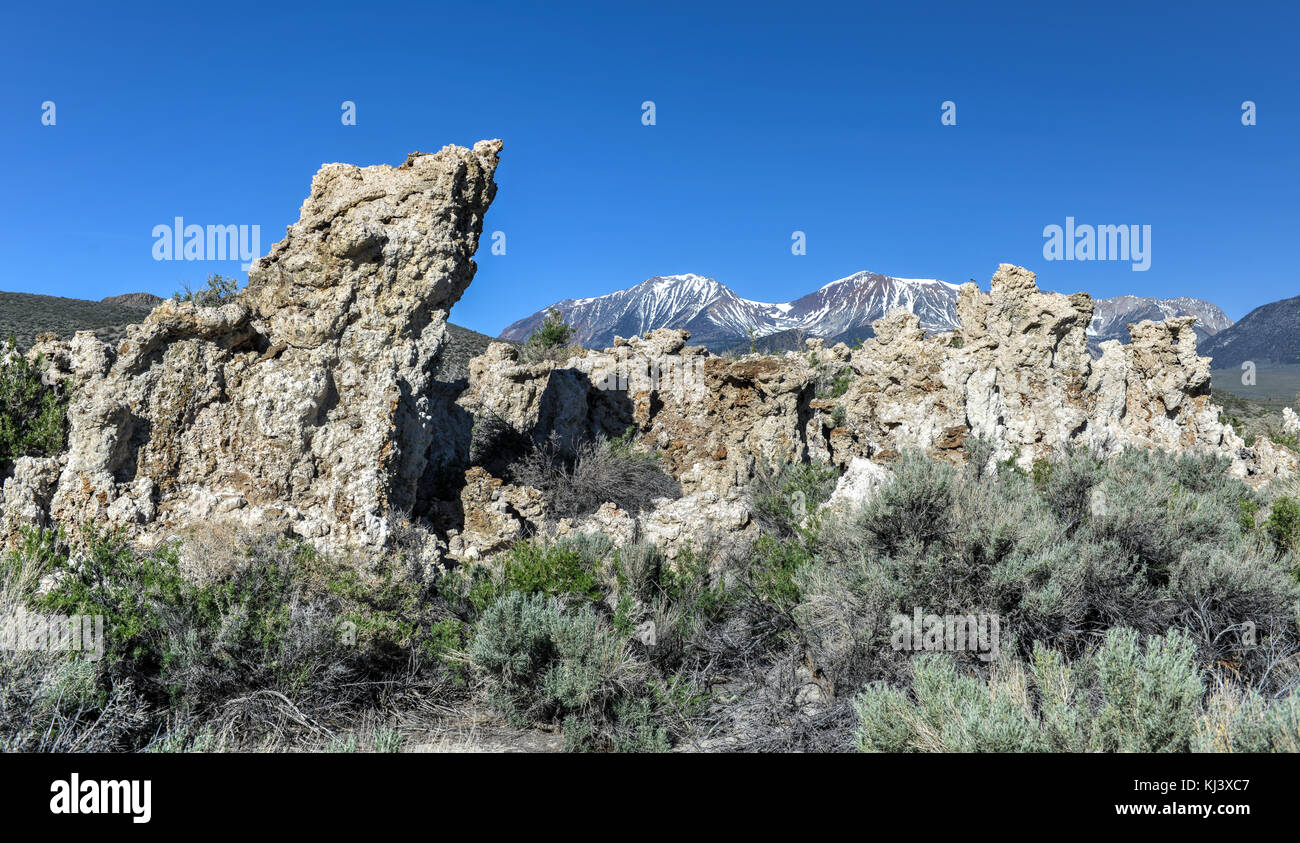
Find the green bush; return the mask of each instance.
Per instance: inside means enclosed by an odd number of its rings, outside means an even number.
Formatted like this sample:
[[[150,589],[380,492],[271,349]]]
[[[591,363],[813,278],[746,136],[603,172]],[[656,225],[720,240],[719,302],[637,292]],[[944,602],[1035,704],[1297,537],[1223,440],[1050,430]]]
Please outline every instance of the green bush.
[[[858,719],[855,741],[859,751],[892,752],[919,751],[1001,752],[1054,751],[1164,752],[1198,750],[1236,751],[1295,747],[1300,729],[1300,699],[1293,695],[1267,705],[1251,690],[1238,697],[1226,693],[1202,704],[1203,684],[1193,658],[1195,643],[1178,629],[1165,636],[1151,636],[1142,647],[1134,629],[1112,629],[1096,651],[1074,666],[1058,652],[1036,644],[1029,665],[1014,661],[1000,663],[988,681],[958,673],[951,656],[930,654],[915,659],[910,689],[878,684],[867,687],[853,702]]]
[[[489,678],[489,699],[518,726],[540,721],[562,724],[567,748],[578,750],[603,749],[662,751],[668,748],[668,734],[655,715],[646,666],[632,657],[627,644],[589,604],[566,612],[556,600],[540,594],[526,595],[514,590],[498,599],[478,620],[469,652],[472,663]]]
[[[798,604],[801,595],[795,576],[800,567],[812,560],[808,550],[797,542],[789,539],[783,540],[764,535],[759,537],[751,547],[751,558],[745,574],[745,581],[750,584],[757,598],[770,607],[773,614],[779,617],[786,615]]]
[[[319,693],[346,680],[357,680],[359,672],[352,649],[340,643],[341,615],[334,606],[307,600],[294,568],[299,560],[288,554],[252,562],[212,582],[196,583],[182,575],[176,548],[172,545],[153,553],[135,554],[117,534],[92,534],[88,550],[78,561],[59,557],[52,571],[60,577],[57,587],[33,602],[36,609],[58,615],[103,615],[108,663],[117,674],[131,678],[145,691],[167,699],[175,708],[203,709],[253,689],[275,689],[292,696],[308,692]]]
[[[957,471],[950,465],[910,452],[902,457],[894,467],[894,477],[859,515],[855,527],[883,554],[895,553],[909,546],[924,546],[941,542],[949,535],[954,523],[954,505],[957,486]]]
[[[540,594],[548,597],[570,595],[583,597],[595,601],[600,600],[603,595],[599,577],[599,555],[588,552],[579,542],[562,540],[553,544],[538,542],[519,542],[504,555],[501,577],[501,592],[515,591],[528,595]]]
[[[1198,721],[1192,749],[1197,752],[1282,752],[1293,753],[1300,752],[1300,695],[1293,693],[1280,699],[1266,700],[1253,689],[1235,690],[1227,687],[1213,695],[1206,705],[1206,712]]]
[[[1111,630],[1094,660],[1102,702],[1096,717],[1095,743],[1105,751],[1140,752],[1185,751],[1189,749],[1203,689],[1199,673],[1193,661],[1195,645],[1186,633],[1174,628],[1167,637],[1152,636],[1143,652],[1136,632],[1130,629]]]
[[[1198,664],[1280,691],[1297,677],[1292,658],[1300,648],[1294,610],[1300,589],[1291,573],[1297,564],[1293,549],[1279,555],[1265,533],[1242,519],[1242,500],[1253,494],[1215,461],[1196,462],[1137,450],[1101,463],[1086,454],[1070,455],[1034,478],[1014,471],[958,471],[944,463],[904,454],[892,479],[856,517],[827,524],[803,545],[807,557],[792,569],[799,600],[792,612],[814,663],[843,686],[870,676],[895,676],[906,669],[906,660],[888,646],[891,617],[920,608],[928,614],[996,614],[1005,639],[1044,643],[1075,658],[1112,628],[1127,626],[1149,635],[1181,627],[1196,631]],[[1258,639],[1246,644],[1242,630],[1249,621]]]
[[[823,463],[785,463],[775,469],[760,460],[749,490],[752,508],[757,521],[768,532],[782,538],[793,537],[808,532],[804,524],[811,515],[815,521],[818,508],[829,499],[839,478],[839,472],[834,466]]]
[[[183,285],[183,290],[174,294],[173,299],[179,302],[192,302],[197,305],[205,307],[218,307],[234,299],[239,293],[238,279],[217,274],[210,274],[203,287],[197,290],[193,289],[187,284]]]
[[[1265,524],[1265,529],[1279,553],[1300,553],[1300,503],[1288,496],[1280,496],[1273,501],[1269,516]]]
[[[45,457],[56,455],[66,448],[68,394],[62,385],[49,386],[42,382],[43,360],[30,361],[16,352],[15,341],[11,338],[0,355],[0,467],[24,456]]]
[[[86,527],[84,549],[72,556],[55,533],[34,531],[0,566],[7,584],[15,571],[28,571],[23,588],[6,587],[5,601],[47,615],[103,616],[105,653],[90,666],[94,703],[79,716],[31,707],[26,714],[28,721],[68,720],[70,735],[82,718],[105,717],[112,724],[117,712],[133,711],[131,730],[113,741],[133,749],[160,727],[180,733],[212,724],[221,734],[255,736],[290,728],[322,729],[318,721],[455,681],[461,669],[455,655],[464,645],[463,623],[435,598],[433,590],[393,567],[393,556],[383,558],[371,569],[359,569],[314,552],[309,546],[276,539],[256,540],[234,555],[233,564],[196,579],[183,572],[178,545],[166,545],[150,552],[133,551],[119,535]],[[50,662],[45,675],[22,678],[18,685],[54,681],[65,668]],[[55,587],[38,594],[30,583],[53,574]]]
[[[846,394],[854,379],[855,373],[851,367],[842,367],[832,374],[826,371],[824,366],[818,366],[822,373],[815,391],[816,397],[820,399],[841,397]]]

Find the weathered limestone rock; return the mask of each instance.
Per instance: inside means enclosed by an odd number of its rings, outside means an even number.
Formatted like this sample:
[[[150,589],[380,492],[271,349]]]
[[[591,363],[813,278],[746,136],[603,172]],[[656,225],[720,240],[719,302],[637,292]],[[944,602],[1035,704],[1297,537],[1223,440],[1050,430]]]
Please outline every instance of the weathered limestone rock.
[[[0,538],[9,543],[20,535],[23,528],[31,526],[44,528],[50,526],[48,515],[50,499],[54,491],[62,466],[61,458],[20,457],[14,461],[13,470],[0,487]]]
[[[588,382],[578,371],[547,361],[528,364],[520,362],[518,348],[506,343],[491,343],[484,354],[469,362],[469,389],[457,401],[476,417],[496,417],[520,433],[531,434],[539,443],[554,432],[564,446],[571,446],[588,433]]]
[[[870,503],[880,491],[892,478],[893,474],[888,468],[863,458],[854,457],[850,462],[824,507],[832,513],[841,515],[850,513]]]
[[[749,509],[744,501],[723,499],[715,492],[706,490],[671,501],[666,501],[650,513],[643,513],[639,521],[641,539],[662,548],[670,561],[688,546],[699,551],[715,545],[733,543],[757,536],[757,526],[751,519]]]
[[[467,472],[460,500],[463,514],[463,530],[450,540],[448,552],[452,558],[462,561],[474,561],[505,549],[534,532],[536,524],[542,522],[544,510],[541,494],[535,489],[507,484],[491,475],[481,467],[474,467]]]
[[[659,452],[665,467],[682,485],[684,498],[637,517],[611,509],[586,525],[619,535],[629,532],[674,546],[700,537],[708,528],[735,534],[748,528],[741,516],[743,489],[758,465],[826,459],[847,470],[831,502],[840,509],[866,502],[890,476],[885,467],[906,448],[923,450],[957,462],[965,461],[965,440],[974,435],[991,441],[996,459],[1013,458],[1023,467],[1077,445],[1107,454],[1130,447],[1214,451],[1232,458],[1236,474],[1262,481],[1294,471],[1295,455],[1271,444],[1248,450],[1210,402],[1209,360],[1197,355],[1191,318],[1130,325],[1131,344],[1104,343],[1100,360],[1088,355],[1086,330],[1094,310],[1089,296],[1042,293],[1030,271],[1005,264],[997,269],[987,295],[972,283],[963,287],[958,307],[962,323],[957,331],[926,337],[915,315],[899,310],[874,324],[876,335],[856,350],[809,340],[805,350],[780,356],[714,357],[687,345],[687,332],[659,329],[640,338],[618,339],[610,350],[580,352],[565,363],[519,364],[517,351],[501,343],[471,363],[470,385],[461,403],[476,413],[492,412],[520,433],[541,440],[554,433],[565,443],[633,428],[635,444]],[[816,397],[817,384],[847,365],[854,374],[846,392],[836,397]]]
[[[675,560],[681,552],[689,547],[698,552],[707,549],[734,545],[758,534],[744,500],[723,500],[715,492],[701,491],[675,500],[666,498],[659,500],[653,509],[638,515],[619,508],[613,503],[605,503],[596,512],[576,521],[565,519],[555,521],[540,519],[535,526],[537,534],[555,538],[584,534],[599,534],[609,538],[618,548],[637,542],[649,543],[659,548],[670,561]]]
[[[1284,434],[1296,436],[1300,434],[1300,418],[1293,409],[1289,407],[1285,407],[1282,414],[1283,418],[1282,426]]]
[[[1209,360],[1198,356],[1190,318],[1132,325],[1130,345],[1108,342],[1095,362],[1086,351],[1091,298],[1042,293],[1030,271],[1000,265],[987,295],[968,283],[959,296],[960,329],[926,337],[914,315],[898,310],[875,323],[875,336],[857,349],[812,340],[798,353],[721,358],[689,345],[685,330],[656,330],[601,351],[578,350],[565,362],[524,363],[517,348],[498,342],[470,362],[467,388],[433,380],[448,311],[474,275],[473,255],[491,197],[500,142],[480,142],[472,151],[451,146],[434,155],[413,154],[401,168],[325,165],[288,236],[255,265],[248,290],[217,307],[164,301],[114,349],[82,331],[70,343],[44,336],[33,350],[49,361],[46,380],[68,380],[73,390],[69,452],[53,460],[19,460],[4,484],[0,527],[8,539],[25,523],[106,521],[149,539],[198,522],[225,521],[238,528],[288,530],[330,548],[382,549],[405,514],[445,533],[446,543],[425,531],[432,555],[473,562],[527,537],[599,532],[620,543],[652,541],[673,557],[684,547],[745,540],[755,532],[744,490],[759,466],[824,459],[845,469],[827,511],[846,512],[871,500],[892,475],[886,466],[909,447],[960,462],[973,435],[990,441],[995,459],[1014,458],[1022,467],[1078,444],[1109,454],[1129,447],[1214,451],[1231,457],[1236,473],[1258,483],[1295,474],[1298,455],[1265,439],[1248,448],[1210,402]],[[582,519],[553,521],[538,490],[510,483],[468,462],[470,421],[497,420],[537,443],[553,436],[565,447],[632,429],[632,447],[655,450],[684,493],[635,515],[609,501]],[[1300,420],[1288,410],[1284,429],[1300,430]]]
[[[854,439],[835,448],[837,463],[857,454],[887,460],[906,447],[930,450],[959,459],[967,435],[982,436],[995,442],[1008,455],[1021,448],[1023,459],[1031,459],[1031,453],[1067,440],[1087,422],[1085,388],[1089,363],[1085,332],[1093,311],[1089,297],[1041,294],[1037,289],[1032,272],[1003,264],[993,278],[990,294],[984,294],[973,284],[963,285],[958,305],[963,328],[956,332],[926,338],[916,317],[901,310],[876,324],[876,335],[853,355],[853,368],[860,374],[842,400]]]
[[[436,154],[413,153],[401,167],[325,164],[315,176],[299,220],[251,271],[249,288],[218,308],[168,300],[160,305],[114,350],[84,333],[50,356],[75,385],[67,460],[51,502],[52,517],[67,524],[95,518],[156,534],[188,522],[225,519],[245,525],[277,524],[329,547],[381,547],[389,540],[391,515],[418,508],[431,452],[440,447],[430,386],[448,312],[475,274],[474,254],[486,212],[496,192],[493,177],[502,143],[483,140],[471,150],[450,145]]]
[[[999,267],[986,296],[973,284],[964,285],[958,307],[963,326],[954,333],[925,337],[913,315],[897,311],[876,324],[877,335],[853,355],[854,369],[860,373],[843,400],[853,438],[832,448],[837,463],[856,455],[887,461],[902,448],[915,447],[960,459],[965,437],[975,435],[992,440],[999,458],[1013,457],[1024,467],[1078,443],[1107,453],[1134,446],[1166,449],[1211,449],[1236,457],[1241,475],[1255,473],[1259,467],[1239,458],[1240,439],[1218,422],[1218,410],[1210,403],[1209,360],[1197,356],[1190,317],[1130,326],[1132,343],[1104,342],[1102,359],[1093,362],[1086,351],[1086,328],[1092,318],[1092,300],[1085,294],[1065,295],[1040,293],[1031,272],[1005,264]]]
[[[810,367],[783,358],[754,355],[736,360],[709,356],[703,347],[687,347],[688,331],[659,329],[640,338],[620,339],[607,351],[582,351],[562,366],[549,362],[527,365],[517,363],[517,350],[498,343],[470,363],[469,387],[459,402],[473,413],[496,415],[520,433],[541,442],[553,433],[565,444],[598,435],[615,436],[634,427],[637,442],[660,452],[666,469],[681,482],[686,495],[706,490],[724,498],[751,477],[758,459],[773,464],[802,458],[806,448],[803,429],[813,412],[808,406],[815,374]]]
[[[1251,468],[1249,475],[1264,482],[1297,476],[1300,472],[1300,455],[1261,436],[1251,449],[1242,449]]]

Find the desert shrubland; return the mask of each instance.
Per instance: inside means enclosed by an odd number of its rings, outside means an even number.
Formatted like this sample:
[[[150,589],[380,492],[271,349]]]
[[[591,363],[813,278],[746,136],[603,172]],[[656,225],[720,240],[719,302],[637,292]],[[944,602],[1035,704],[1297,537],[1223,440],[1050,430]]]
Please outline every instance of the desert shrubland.
[[[3,563],[5,607],[58,615],[103,615],[106,649],[98,661],[77,653],[5,652],[0,707],[0,737],[7,749],[198,750],[295,746],[342,751],[397,748],[405,732],[382,713],[488,708],[516,728],[551,727],[574,751],[663,751],[671,749],[942,751],[1278,751],[1297,748],[1300,633],[1293,488],[1252,489],[1216,457],[1129,450],[1105,460],[1080,449],[1023,469],[972,439],[960,465],[911,452],[900,455],[877,494],[845,511],[825,509],[840,473],[829,465],[801,464],[761,468],[747,495],[757,532],[745,546],[691,547],[670,556],[654,545],[583,532],[556,539],[535,536],[475,565],[437,565],[399,545],[385,554],[346,558],[282,536],[231,535],[205,542],[183,536],[145,552],[109,530],[82,527],[83,544],[52,530],[30,530]],[[897,647],[895,624],[918,611],[924,615],[994,617],[999,624],[996,650]],[[622,473],[621,501],[660,495],[660,480]],[[582,497],[571,466],[558,472],[550,495]]]

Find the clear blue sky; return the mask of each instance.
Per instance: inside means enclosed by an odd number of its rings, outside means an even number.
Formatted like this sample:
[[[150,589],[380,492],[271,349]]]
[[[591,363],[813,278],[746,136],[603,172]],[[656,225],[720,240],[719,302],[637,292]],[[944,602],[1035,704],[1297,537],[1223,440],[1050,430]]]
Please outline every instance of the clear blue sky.
[[[6,9],[0,54],[1,247],[7,258],[0,289],[92,298],[140,289],[165,295],[214,271],[244,277],[237,263],[154,262],[152,229],[181,215],[188,223],[261,225],[263,254],[292,221],[321,162],[401,163],[408,152],[500,136],[506,143],[487,230],[507,233],[507,255],[494,257],[482,243],[479,274],[451,319],[489,333],[560,298],[601,294],[659,274],[691,272],[714,276],[748,298],[782,302],[857,270],[985,283],[999,262],[1026,264],[1053,290],[1207,297],[1237,318],[1259,304],[1300,293],[1295,247],[1300,226],[1300,15],[1294,3],[1078,3],[1068,12],[1051,3],[643,3],[500,3],[118,4],[26,3]],[[1134,273],[1126,262],[1045,262],[1042,229],[1068,216],[1082,223],[1152,225],[1152,268]],[[940,104],[956,102],[957,126],[940,126]],[[1257,102],[1258,125],[1241,125],[1242,101]],[[357,103],[357,126],[341,125],[343,100]],[[790,254],[795,229],[807,232],[807,255]],[[657,126],[640,123],[644,100],[656,102]],[[56,103],[56,126],[41,125],[41,104]]]

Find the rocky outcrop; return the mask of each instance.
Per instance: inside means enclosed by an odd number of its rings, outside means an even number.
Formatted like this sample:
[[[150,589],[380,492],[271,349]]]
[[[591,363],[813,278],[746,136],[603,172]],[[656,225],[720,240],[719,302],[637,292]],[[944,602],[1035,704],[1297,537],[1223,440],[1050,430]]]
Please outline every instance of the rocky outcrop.
[[[494,415],[522,434],[541,442],[553,433],[564,444],[600,435],[617,437],[632,427],[638,445],[657,451],[686,494],[707,491],[725,497],[751,477],[758,460],[774,465],[805,458],[804,427],[813,412],[809,406],[816,374],[809,366],[777,357],[754,356],[737,359],[710,356],[704,348],[687,346],[688,332],[660,328],[639,338],[618,339],[613,347],[602,351],[581,350],[565,363],[519,364],[517,348],[499,343],[471,362],[469,386],[459,402],[476,415]]]
[[[49,518],[50,500],[55,490],[63,462],[60,458],[38,457],[21,457],[15,460],[11,473],[0,485],[0,538],[10,541],[19,535],[25,527],[47,528],[51,526]]]
[[[907,449],[923,450],[957,462],[966,460],[968,439],[979,436],[991,445],[991,458],[1014,460],[1023,467],[1078,445],[1109,455],[1128,447],[1215,451],[1231,458],[1238,475],[1263,480],[1294,470],[1287,449],[1245,445],[1210,402],[1209,360],[1198,356],[1191,317],[1130,325],[1131,343],[1105,342],[1099,360],[1089,355],[1087,330],[1093,316],[1090,296],[1042,293],[1029,270],[1002,264],[993,277],[989,294],[969,283],[960,290],[958,330],[927,336],[916,316],[900,309],[874,324],[875,335],[856,350],[811,340],[805,352],[723,359],[688,345],[685,331],[659,329],[601,351],[580,351],[564,363],[521,364],[515,348],[496,343],[471,363],[470,386],[460,402],[473,413],[496,415],[519,433],[539,441],[553,434],[565,442],[632,429],[637,446],[657,451],[684,491],[682,508],[704,515],[708,507],[736,503],[759,465],[827,459],[847,471],[832,502],[842,508],[870,497],[889,476],[882,468]],[[625,516],[643,535],[654,518]],[[828,388],[838,374],[847,384]]]
[[[1005,264],[994,274],[989,295],[972,284],[963,285],[958,307],[963,321],[960,330],[927,338],[910,315],[898,312],[877,323],[877,335],[852,356],[857,377],[842,400],[849,438],[831,444],[837,462],[856,455],[887,461],[904,447],[928,450],[960,460],[966,437],[979,435],[993,443],[997,458],[1015,458],[1023,466],[1079,443],[1106,453],[1132,446],[1172,449],[1213,449],[1235,456],[1243,443],[1218,421],[1218,412],[1210,403],[1209,359],[1198,357],[1192,317],[1130,325],[1131,343],[1103,342],[1101,358],[1094,362],[1087,353],[1087,328],[1092,318],[1092,301],[1086,294],[1064,295],[1039,292],[1032,272]]]
[[[893,473],[886,467],[863,458],[854,457],[849,463],[824,507],[833,515],[846,515],[870,503],[893,477]]]
[[[1288,435],[1295,436],[1300,436],[1300,418],[1293,409],[1289,407],[1285,407],[1282,413],[1283,419],[1282,424],[1283,432]]]
[[[460,527],[451,528],[448,545],[449,556],[460,561],[471,561],[486,557],[534,534],[546,515],[541,493],[529,487],[509,484],[493,476],[481,467],[474,467],[465,473],[465,484],[460,495]]]
[[[75,381],[68,454],[49,504],[52,518],[70,524],[99,519],[141,534],[158,534],[190,523],[225,520],[262,528],[276,525],[330,547],[381,547],[390,539],[390,516],[419,509],[433,458],[443,450],[437,422],[444,409],[432,405],[434,367],[444,336],[447,313],[472,280],[482,220],[496,192],[493,177],[502,143],[484,140],[471,149],[449,146],[434,154],[413,153],[400,167],[327,164],[315,175],[298,222],[251,270],[248,288],[219,306],[163,301],[113,349],[83,331],[67,345],[48,340],[43,350],[59,375]]]
[[[959,289],[956,330],[927,335],[915,314],[898,310],[873,324],[874,336],[856,349],[813,340],[797,353],[717,357],[689,344],[687,331],[660,329],[596,350],[575,349],[565,361],[526,362],[516,346],[496,342],[468,362],[468,385],[437,378],[448,312],[470,282],[501,143],[412,155],[401,167],[325,165],[316,176],[298,222],[253,268],[248,289],[216,306],[163,301],[114,348],[81,331],[69,342],[45,335],[30,352],[49,362],[45,377],[72,382],[69,449],[57,459],[19,459],[4,482],[0,529],[11,539],[22,524],[107,522],[142,539],[160,538],[198,523],[227,522],[238,528],[292,532],[327,548],[381,549],[412,521],[432,557],[474,562],[528,537],[600,532],[619,544],[653,541],[672,557],[682,549],[744,541],[756,532],[746,488],[763,466],[826,460],[845,471],[825,510],[833,517],[868,502],[892,476],[887,466],[908,448],[963,462],[973,436],[986,442],[979,451],[1023,466],[1081,444],[1104,454],[1132,447],[1214,451],[1230,458],[1238,475],[1260,482],[1296,472],[1296,454],[1265,439],[1248,448],[1210,402],[1209,360],[1197,354],[1192,318],[1129,325],[1131,343],[1105,342],[1096,361],[1087,351],[1092,299],[1041,292],[1031,271],[1000,265],[987,294],[971,283]],[[541,493],[471,460],[473,426],[489,424],[511,433],[502,442],[550,441],[569,451],[594,437],[631,434],[631,447],[656,453],[683,493],[634,514],[609,501],[579,519],[553,519]]]

